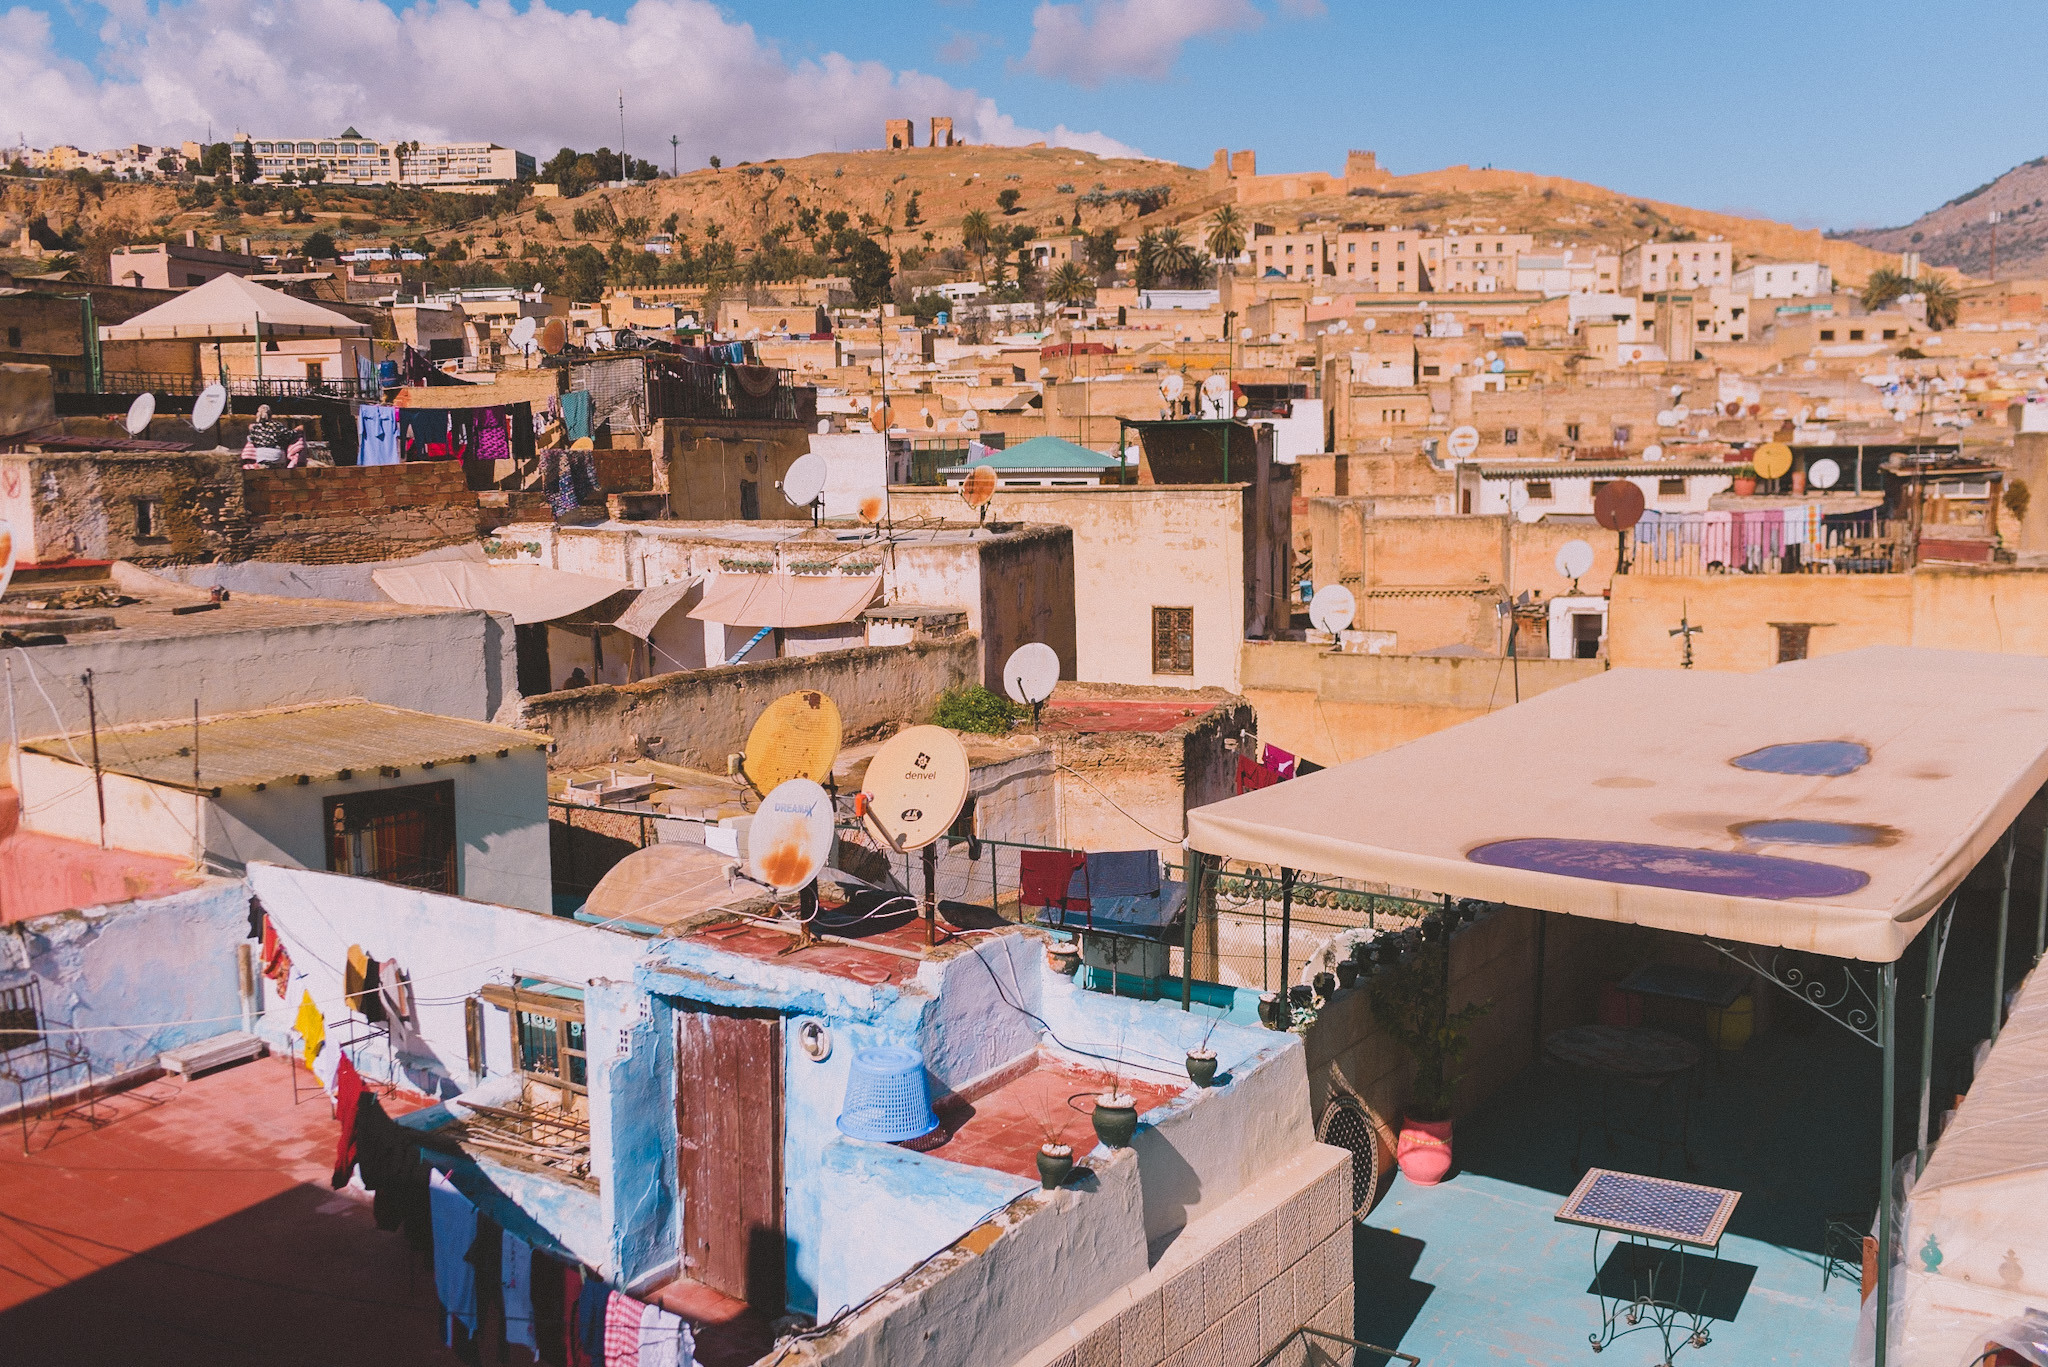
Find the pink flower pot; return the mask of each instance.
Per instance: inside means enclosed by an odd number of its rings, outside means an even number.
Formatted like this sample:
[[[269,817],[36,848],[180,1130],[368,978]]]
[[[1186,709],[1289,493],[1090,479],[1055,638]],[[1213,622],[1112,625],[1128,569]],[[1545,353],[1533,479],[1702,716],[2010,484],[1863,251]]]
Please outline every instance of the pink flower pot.
[[[1404,1117],[1398,1136],[1397,1160],[1404,1177],[1418,1186],[1432,1186],[1441,1182],[1452,1166],[1452,1140],[1453,1120],[1423,1121]]]

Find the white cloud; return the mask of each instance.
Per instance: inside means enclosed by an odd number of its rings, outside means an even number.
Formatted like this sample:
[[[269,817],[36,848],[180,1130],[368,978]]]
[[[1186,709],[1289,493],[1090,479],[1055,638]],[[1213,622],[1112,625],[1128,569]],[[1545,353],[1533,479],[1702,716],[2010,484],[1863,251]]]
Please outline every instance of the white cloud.
[[[95,71],[54,51],[47,14],[24,6],[0,12],[0,129],[41,146],[66,141],[91,148],[216,134],[322,135],[353,125],[371,137],[486,138],[546,157],[565,144],[585,149],[619,142],[618,90],[625,88],[628,150],[666,166],[669,136],[678,136],[685,167],[716,153],[731,161],[880,146],[886,118],[949,115],[970,142],[1047,142],[1115,155],[1136,155],[1106,134],[1024,128],[987,98],[936,77],[834,55],[791,61],[747,24],[730,21],[707,0],[640,0],[619,20],[551,7],[543,0],[518,10],[505,0],[425,0],[397,13],[378,0],[118,0],[110,6]]]
[[[1033,37],[1023,63],[1041,74],[1092,87],[1117,77],[1164,80],[1188,40],[1208,34],[1257,27],[1264,18],[1249,0],[1087,0],[1083,3],[1055,3],[1047,0],[1033,11]]]

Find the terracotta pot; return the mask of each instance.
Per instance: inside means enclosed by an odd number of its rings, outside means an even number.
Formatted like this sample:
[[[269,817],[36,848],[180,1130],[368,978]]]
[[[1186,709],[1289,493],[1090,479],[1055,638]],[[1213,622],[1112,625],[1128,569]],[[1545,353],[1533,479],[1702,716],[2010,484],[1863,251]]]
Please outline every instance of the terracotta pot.
[[[1186,1057],[1186,1066],[1189,1077],[1198,1087],[1206,1088],[1212,1085],[1217,1072],[1218,1062],[1215,1052],[1209,1049],[1189,1050]]]
[[[1112,1149],[1128,1148],[1137,1127],[1137,1116],[1133,1098],[1124,1094],[1100,1094],[1092,1113],[1092,1123],[1099,1140]]]
[[[1277,1029],[1285,1028],[1286,1009],[1281,1003],[1279,994],[1272,992],[1265,992],[1260,995],[1258,1006],[1258,1014],[1260,1019],[1268,1028]]]
[[[1747,496],[1756,494],[1757,480],[1752,476],[1735,476],[1732,482],[1732,492],[1738,496]]]
[[[1047,952],[1048,962],[1054,972],[1069,977],[1074,974],[1080,962],[1079,948],[1070,943],[1058,943],[1049,947]]]
[[[1405,1178],[1419,1186],[1433,1186],[1442,1181],[1452,1167],[1452,1140],[1453,1120],[1423,1121],[1404,1117],[1397,1140],[1397,1162]]]
[[[1050,1191],[1057,1189],[1064,1184],[1074,1169],[1075,1161],[1070,1147],[1063,1144],[1044,1144],[1036,1155],[1036,1161],[1041,1180],[1042,1189]]]

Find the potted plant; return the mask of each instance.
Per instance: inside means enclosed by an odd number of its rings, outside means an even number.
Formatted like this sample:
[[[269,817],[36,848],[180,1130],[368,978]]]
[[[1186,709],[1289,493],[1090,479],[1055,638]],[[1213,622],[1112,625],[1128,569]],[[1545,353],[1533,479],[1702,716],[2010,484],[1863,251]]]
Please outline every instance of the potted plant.
[[[1071,1146],[1050,1138],[1041,1145],[1035,1158],[1043,1190],[1051,1191],[1060,1188],[1072,1173],[1075,1163]]]
[[[1113,1150],[1129,1147],[1137,1126],[1137,1114],[1133,1097],[1113,1082],[1111,1090],[1098,1094],[1092,1113],[1092,1123],[1099,1140]]]
[[[1732,493],[1738,496],[1746,496],[1755,495],[1757,488],[1757,479],[1753,471],[1746,467],[1732,477]]]
[[[1212,1018],[1199,1043],[1188,1049],[1186,1055],[1186,1069],[1191,1080],[1198,1088],[1207,1088],[1213,1084],[1217,1072],[1218,1062],[1216,1053],[1209,1045],[1209,1040],[1213,1032],[1216,1018]]]
[[[1407,1050],[1416,1065],[1410,1102],[1404,1111],[1397,1142],[1397,1160],[1405,1177],[1421,1186],[1440,1182],[1452,1166],[1452,1099],[1459,1077],[1454,1070],[1467,1045],[1469,1027],[1491,1009],[1492,1002],[1473,1002],[1453,1012],[1449,1007],[1448,930],[1440,928],[1408,961],[1375,977],[1371,1006],[1376,1022]]]
[[[1079,946],[1070,940],[1053,942],[1048,947],[1047,953],[1049,965],[1055,973],[1067,977],[1073,976],[1080,962]]]

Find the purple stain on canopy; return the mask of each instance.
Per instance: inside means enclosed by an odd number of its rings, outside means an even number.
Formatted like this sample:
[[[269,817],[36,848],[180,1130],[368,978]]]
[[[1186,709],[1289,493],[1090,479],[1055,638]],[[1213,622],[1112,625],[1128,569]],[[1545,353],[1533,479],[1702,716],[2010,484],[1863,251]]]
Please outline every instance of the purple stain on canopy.
[[[1736,757],[1730,762],[1740,769],[1798,776],[1834,777],[1850,774],[1870,762],[1870,752],[1863,744],[1844,741],[1815,741],[1772,745]]]
[[[1780,857],[1618,841],[1553,838],[1524,838],[1489,843],[1471,850],[1466,856],[1471,862],[1605,882],[1771,900],[1839,896],[1861,889],[1870,881],[1862,870]]]

